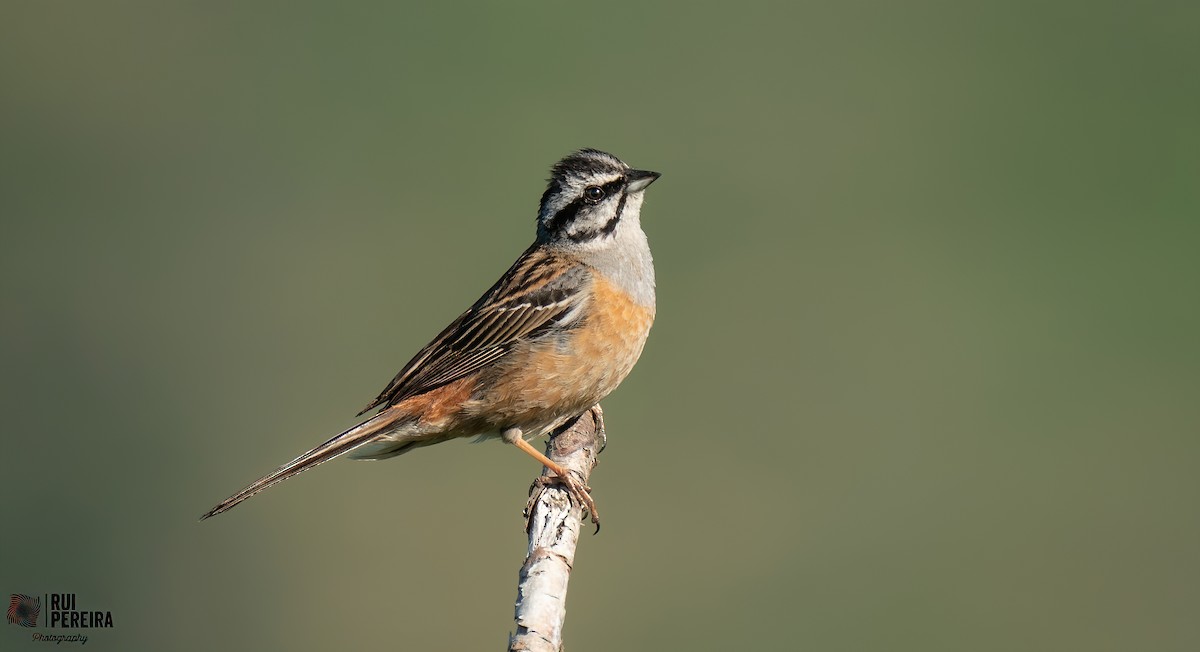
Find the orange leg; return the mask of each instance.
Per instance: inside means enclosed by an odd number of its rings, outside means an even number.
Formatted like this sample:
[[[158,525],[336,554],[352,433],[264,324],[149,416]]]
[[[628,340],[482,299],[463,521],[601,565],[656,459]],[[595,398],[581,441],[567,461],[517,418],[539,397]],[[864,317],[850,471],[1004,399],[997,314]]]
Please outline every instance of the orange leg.
[[[553,472],[560,477],[565,477],[569,473],[561,466],[549,459],[546,455],[539,451],[522,437],[519,436],[512,439],[511,443],[524,452],[538,461]]]
[[[534,484],[543,487],[549,484],[561,484],[568,494],[587,510],[591,517],[591,521],[597,525],[596,531],[599,532],[599,524],[598,511],[594,501],[589,494],[590,488],[584,485],[564,468],[550,459],[524,439],[523,434],[520,430],[515,428],[503,432],[503,439],[541,463],[556,475],[552,476],[539,476]],[[531,499],[531,506],[536,497]]]

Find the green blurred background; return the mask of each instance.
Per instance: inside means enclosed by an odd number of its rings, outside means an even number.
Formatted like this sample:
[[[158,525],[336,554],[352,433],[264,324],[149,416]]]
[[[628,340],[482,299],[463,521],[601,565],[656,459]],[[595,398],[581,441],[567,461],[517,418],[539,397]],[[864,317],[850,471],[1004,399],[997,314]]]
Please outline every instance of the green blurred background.
[[[548,165],[577,147],[597,147],[665,175],[649,192],[643,218],[659,268],[659,318],[637,371],[605,404],[611,438],[592,483],[606,521],[602,534],[582,540],[570,590],[568,650],[1195,650],[1200,648],[1200,304],[1200,4],[1193,2],[863,2],[764,5],[626,2],[418,6],[296,3],[5,3],[0,10],[0,258],[4,505],[0,593],[77,592],[81,607],[112,610],[116,628],[90,631],[86,650],[343,649],[503,649],[524,545],[520,513],[536,464],[501,444],[449,443],[381,464],[338,460],[203,524],[195,518],[225,496],[341,428],[417,349],[480,294],[529,242]],[[37,649],[24,628],[4,625],[0,649]]]

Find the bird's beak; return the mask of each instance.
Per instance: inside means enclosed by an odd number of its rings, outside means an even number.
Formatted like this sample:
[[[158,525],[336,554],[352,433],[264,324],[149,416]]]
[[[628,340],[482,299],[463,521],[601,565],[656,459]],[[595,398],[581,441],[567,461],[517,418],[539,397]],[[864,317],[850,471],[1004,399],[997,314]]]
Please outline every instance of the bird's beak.
[[[625,175],[627,180],[627,191],[631,193],[640,192],[661,176],[658,172],[642,170],[628,170]]]

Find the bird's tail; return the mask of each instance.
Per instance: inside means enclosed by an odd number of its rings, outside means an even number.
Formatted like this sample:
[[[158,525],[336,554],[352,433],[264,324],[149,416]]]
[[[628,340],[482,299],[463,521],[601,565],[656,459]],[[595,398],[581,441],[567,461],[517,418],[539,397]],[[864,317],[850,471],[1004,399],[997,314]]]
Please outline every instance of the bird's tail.
[[[368,442],[385,428],[397,421],[403,415],[394,410],[384,410],[371,418],[335,436],[252,483],[237,493],[229,497],[201,516],[202,520],[227,511],[247,499],[277,483],[350,451]]]

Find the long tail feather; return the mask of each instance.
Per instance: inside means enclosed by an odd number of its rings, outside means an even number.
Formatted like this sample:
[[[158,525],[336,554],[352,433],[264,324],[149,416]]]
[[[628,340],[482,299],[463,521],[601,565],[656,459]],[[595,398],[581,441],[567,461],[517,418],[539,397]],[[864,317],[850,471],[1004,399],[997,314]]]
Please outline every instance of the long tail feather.
[[[387,409],[373,417],[333,437],[249,485],[237,493],[231,496],[200,517],[203,520],[224,512],[262,491],[282,481],[350,451],[368,442],[382,430],[397,420],[400,415]]]

